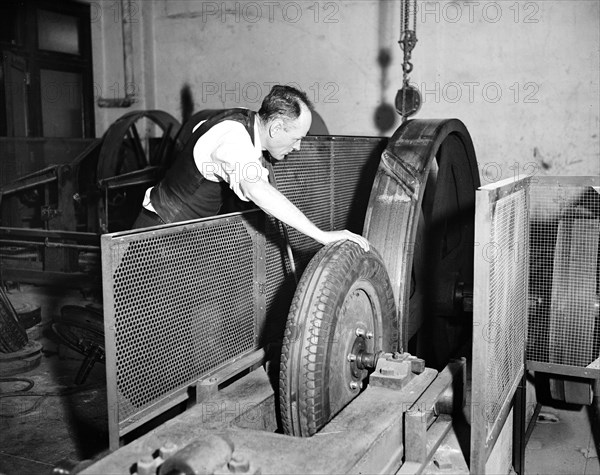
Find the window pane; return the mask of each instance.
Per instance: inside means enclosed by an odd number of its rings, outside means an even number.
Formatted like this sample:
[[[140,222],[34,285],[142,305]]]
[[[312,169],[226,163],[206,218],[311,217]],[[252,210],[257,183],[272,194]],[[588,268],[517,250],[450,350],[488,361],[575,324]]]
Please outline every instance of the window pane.
[[[37,10],[38,22],[38,49],[74,54],[80,54],[78,27],[78,18],[49,11],[41,10]]]
[[[78,73],[42,69],[40,72],[43,136],[48,137],[84,137],[82,94],[82,75]]]
[[[19,17],[18,5],[14,4],[14,2],[5,2],[0,4],[0,41],[14,44],[18,44],[17,28]]]

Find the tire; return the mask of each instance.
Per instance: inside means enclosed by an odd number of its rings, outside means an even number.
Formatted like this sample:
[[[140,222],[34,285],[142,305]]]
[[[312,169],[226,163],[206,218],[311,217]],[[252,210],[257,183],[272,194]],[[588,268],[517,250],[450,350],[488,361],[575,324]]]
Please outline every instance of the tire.
[[[348,354],[354,353],[358,339],[367,353],[396,351],[399,338],[395,302],[389,277],[380,256],[375,251],[365,252],[355,243],[348,241],[339,241],[323,248],[315,255],[304,272],[296,290],[290,309],[283,341],[280,369],[279,396],[283,429],[286,434],[300,436],[312,436],[359,393],[358,387],[369,374],[365,369],[357,370],[348,360]],[[367,339],[357,336],[358,327],[373,332],[373,338]]]
[[[20,323],[14,308],[4,290],[0,285],[0,352],[5,353],[9,353],[19,351],[27,345],[28,341],[28,337],[26,331]]]
[[[7,377],[31,371],[40,365],[42,357],[42,346],[37,340],[30,340],[24,347],[17,351],[6,353],[0,353],[0,377]]]

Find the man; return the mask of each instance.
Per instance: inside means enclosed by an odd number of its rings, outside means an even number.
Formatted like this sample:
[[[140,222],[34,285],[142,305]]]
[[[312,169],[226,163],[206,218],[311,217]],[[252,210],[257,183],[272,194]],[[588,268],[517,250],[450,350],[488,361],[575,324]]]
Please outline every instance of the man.
[[[228,187],[243,201],[251,201],[264,211],[291,227],[323,244],[346,239],[356,242],[365,250],[369,250],[369,243],[365,238],[349,231],[324,231],[315,226],[306,216],[268,181],[269,171],[264,164],[262,156],[265,149],[273,160],[283,160],[292,150],[298,150],[311,125],[312,117],[309,101],[305,94],[292,87],[277,85],[265,97],[258,113],[244,109],[232,109],[223,111],[196,127],[182,152],[177,158],[161,182],[146,192],[141,212],[133,227],[139,228],[218,215]]]

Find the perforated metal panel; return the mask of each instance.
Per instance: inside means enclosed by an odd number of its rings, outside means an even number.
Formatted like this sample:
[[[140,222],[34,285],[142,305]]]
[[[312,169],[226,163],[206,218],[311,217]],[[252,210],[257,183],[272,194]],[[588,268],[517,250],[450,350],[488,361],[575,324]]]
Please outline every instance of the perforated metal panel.
[[[279,224],[258,210],[156,228],[151,231],[114,233],[102,236],[103,285],[104,295],[107,385],[111,447],[116,448],[119,438],[188,396],[188,389],[208,374],[269,343],[276,343],[282,333],[295,287]],[[371,176],[364,170],[375,170],[386,139],[366,137],[341,138],[333,137],[306,137],[301,150],[290,155],[286,161],[275,165],[274,170],[280,190],[318,226],[331,231],[337,223],[359,222],[355,229],[361,230],[369,195]],[[290,228],[290,237],[297,267],[300,273],[321,245]]]
[[[111,352],[107,350],[107,360],[116,374],[116,402],[119,422],[123,428],[136,421],[127,419],[160,401],[165,395],[184,387],[204,373],[256,347],[259,316],[255,310],[257,293],[254,288],[257,274],[257,213],[251,213],[244,217],[240,216],[190,225],[170,227],[157,231],[103,236],[103,262],[105,277],[105,329]]]
[[[477,191],[474,308],[471,420],[471,473],[485,473],[485,463],[504,424],[512,404],[512,399],[524,373],[524,361],[527,317],[528,261],[528,231],[527,180],[516,182],[511,180],[483,187]]]
[[[348,229],[361,234],[369,197],[380,156],[383,152],[385,145],[383,141],[377,146],[356,138],[345,137],[336,139],[333,144],[334,159],[333,164],[333,229]],[[365,157],[370,157],[366,162]]]
[[[331,171],[333,159],[332,152],[332,140],[325,141],[303,142],[301,150],[292,154],[283,162],[277,163],[274,168],[279,190],[289,199],[321,229],[332,230],[332,175]],[[290,228],[289,235],[295,257],[301,268],[309,261],[319,247],[318,243]]]
[[[372,183],[380,156],[387,142],[387,138],[351,137],[337,137],[324,136],[304,138],[300,151],[291,153],[285,161],[275,163],[274,168],[279,190],[287,197],[318,226],[326,230],[343,229],[350,229],[355,232],[361,232]],[[313,240],[291,229],[290,240],[298,266],[302,271],[319,247]]]
[[[530,189],[531,215],[531,270],[529,330],[527,358],[529,366],[534,367],[534,363],[543,363],[547,366],[535,366],[539,370],[547,369],[560,374],[586,374],[568,366],[600,370],[600,317],[598,300],[600,275],[599,253],[600,239],[600,191],[598,178],[558,178],[554,179],[539,177],[532,181]]]

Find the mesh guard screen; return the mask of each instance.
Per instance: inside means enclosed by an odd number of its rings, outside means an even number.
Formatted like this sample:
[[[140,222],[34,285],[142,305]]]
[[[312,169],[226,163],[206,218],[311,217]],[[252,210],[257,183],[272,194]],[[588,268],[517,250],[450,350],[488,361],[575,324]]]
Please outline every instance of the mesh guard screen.
[[[539,180],[531,185],[531,234],[530,238],[531,254],[531,275],[528,347],[528,361],[587,368],[592,367],[600,368],[600,280],[600,189],[591,180],[543,182]]]
[[[528,180],[516,181],[512,179],[482,187],[476,193],[476,208],[474,264],[475,275],[473,321],[472,384],[471,413],[471,473],[485,473],[485,465],[491,451],[508,417],[513,398],[524,372],[527,319],[528,271]]]

